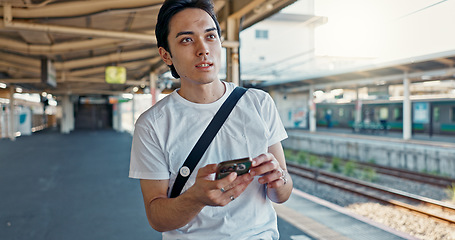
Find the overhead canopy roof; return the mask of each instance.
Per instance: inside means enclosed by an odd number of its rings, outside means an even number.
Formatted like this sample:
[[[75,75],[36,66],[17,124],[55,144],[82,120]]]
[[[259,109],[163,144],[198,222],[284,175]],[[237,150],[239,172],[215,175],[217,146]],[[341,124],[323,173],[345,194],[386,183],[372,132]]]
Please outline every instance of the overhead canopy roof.
[[[256,86],[265,89],[276,89],[287,92],[296,92],[309,90],[311,85],[316,89],[337,88],[353,88],[358,87],[402,83],[405,76],[413,82],[417,82],[433,80],[455,79],[455,50],[452,51],[448,51],[404,59],[378,64],[374,64],[336,71],[329,71],[295,78],[283,81],[274,81],[264,82]]]
[[[0,15],[4,18],[0,25],[0,82],[21,86],[30,91],[45,91],[55,94],[114,94],[126,91],[132,86],[147,85],[150,72],[163,73],[167,68],[158,55],[154,33],[157,15],[163,0],[94,0],[88,1],[66,0],[0,0]],[[222,30],[226,30],[226,23],[228,18],[242,19],[240,29],[246,28],[286,7],[296,0],[214,0],[215,7]],[[52,88],[41,83],[41,61],[44,57],[53,60],[57,75],[57,88]],[[105,66],[122,65],[127,68],[127,84],[105,84]],[[236,43],[223,43],[228,46]]]

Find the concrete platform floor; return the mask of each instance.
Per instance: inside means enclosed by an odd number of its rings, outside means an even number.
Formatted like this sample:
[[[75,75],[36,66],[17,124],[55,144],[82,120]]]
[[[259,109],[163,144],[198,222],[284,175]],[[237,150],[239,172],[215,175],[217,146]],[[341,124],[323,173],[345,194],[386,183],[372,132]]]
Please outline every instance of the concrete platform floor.
[[[138,180],[129,179],[128,175],[131,140],[131,135],[108,130],[104,131],[77,131],[65,135],[48,130],[20,137],[13,142],[8,139],[0,139],[0,240],[7,240],[92,240],[161,239],[161,233],[155,231],[149,226],[146,218]],[[279,228],[282,235],[281,239],[309,239],[298,229],[280,219]]]

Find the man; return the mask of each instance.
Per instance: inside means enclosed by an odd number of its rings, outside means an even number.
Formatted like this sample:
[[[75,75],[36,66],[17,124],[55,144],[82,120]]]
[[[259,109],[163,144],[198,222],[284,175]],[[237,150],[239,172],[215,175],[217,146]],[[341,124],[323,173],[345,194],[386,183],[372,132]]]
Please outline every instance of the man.
[[[163,3],[155,30],[160,54],[163,60],[171,69],[173,75],[181,80],[181,87],[156,104],[140,116],[136,124],[132,147],[130,170],[130,177],[140,179],[146,212],[150,224],[154,229],[163,233],[163,239],[278,239],[277,218],[271,202],[282,203],[288,199],[292,190],[292,181],[287,171],[282,147],[280,141],[287,137],[274,104],[269,95],[260,90],[250,89],[243,95],[209,146],[191,175],[180,196],[173,198],[169,197],[176,178],[186,158],[216,112],[236,86],[218,79],[221,57],[220,28],[215,16],[212,3],[208,0],[168,0]],[[233,173],[220,180],[214,180],[217,162],[255,156],[249,173],[239,176]]]

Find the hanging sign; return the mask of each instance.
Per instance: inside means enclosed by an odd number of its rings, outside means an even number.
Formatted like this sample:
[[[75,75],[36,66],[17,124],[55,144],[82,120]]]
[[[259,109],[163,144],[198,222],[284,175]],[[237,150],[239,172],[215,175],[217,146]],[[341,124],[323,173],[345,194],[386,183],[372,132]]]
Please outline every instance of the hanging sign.
[[[125,67],[111,66],[107,66],[105,70],[105,80],[107,83],[114,84],[124,84],[126,81],[126,69]]]

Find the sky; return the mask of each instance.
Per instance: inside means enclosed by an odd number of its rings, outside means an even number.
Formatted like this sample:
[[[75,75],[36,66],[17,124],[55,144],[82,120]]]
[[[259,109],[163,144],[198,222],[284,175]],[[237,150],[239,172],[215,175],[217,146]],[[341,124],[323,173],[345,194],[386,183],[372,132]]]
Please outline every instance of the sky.
[[[367,57],[385,61],[406,58],[451,50],[455,50],[455,0],[314,0],[315,8],[315,15],[328,17],[328,22],[316,29],[316,55],[356,57]],[[300,0],[285,11],[290,12],[296,12],[304,0]]]

